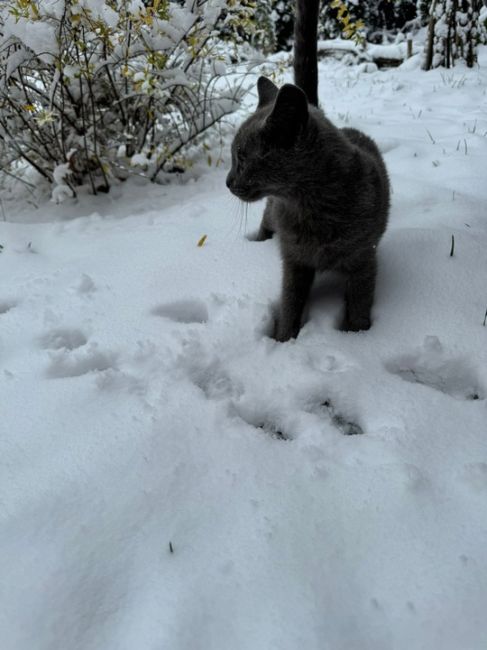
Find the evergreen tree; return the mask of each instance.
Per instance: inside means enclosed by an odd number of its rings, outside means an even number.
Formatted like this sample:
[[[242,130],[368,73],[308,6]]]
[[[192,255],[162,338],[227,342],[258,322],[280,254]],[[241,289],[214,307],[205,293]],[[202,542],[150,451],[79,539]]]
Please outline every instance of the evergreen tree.
[[[424,69],[442,66],[449,68],[454,66],[456,60],[464,60],[468,67],[472,67],[476,61],[476,50],[479,39],[479,12],[482,0],[432,0],[430,8],[430,17],[428,37],[425,53]]]

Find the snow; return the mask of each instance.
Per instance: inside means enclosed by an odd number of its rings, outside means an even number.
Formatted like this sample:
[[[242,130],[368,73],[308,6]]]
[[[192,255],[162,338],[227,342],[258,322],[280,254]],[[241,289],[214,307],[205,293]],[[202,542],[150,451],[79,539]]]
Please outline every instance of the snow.
[[[379,44],[367,46],[367,54],[374,60],[382,58],[396,60],[403,60],[407,58],[407,46],[406,42],[386,45]]]
[[[110,7],[106,2],[99,2],[99,0],[78,0],[78,4],[79,8],[90,14],[95,20],[99,20],[112,29],[116,27],[119,20],[119,16],[117,12]]]
[[[131,157],[130,162],[131,166],[147,166],[150,162],[150,161],[145,154],[136,154]]]
[[[1,432],[0,621],[3,650],[126,650],[160,648],[175,650],[393,650],[484,650],[487,633],[487,328],[482,325],[486,308],[487,240],[485,162],[487,153],[486,80],[487,52],[484,48],[478,69],[424,72],[406,67],[362,74],[360,69],[329,60],[320,64],[320,99],[335,124],[361,128],[374,137],[384,152],[394,190],[390,226],[379,248],[380,266],[372,330],[345,334],[335,328],[343,302],[339,278],[324,276],[314,289],[307,322],[297,340],[282,345],[268,338],[281,280],[277,242],[254,243],[243,236],[258,227],[263,204],[243,208],[225,190],[225,169],[209,168],[195,181],[156,186],[135,178],[98,197],[85,196],[56,205],[35,195],[1,195],[7,221],[0,221],[0,352]]]
[[[388,59],[401,61],[407,59],[407,44],[405,41],[392,44],[367,44],[365,49],[350,40],[335,38],[337,39],[318,40],[318,51],[323,54],[330,53],[338,54],[339,53],[351,53],[356,55],[363,59],[368,59],[371,61],[376,61],[380,59]],[[417,45],[413,47],[413,52],[416,54],[422,51],[422,47]],[[365,70],[370,71],[370,68]]]
[[[31,54],[28,50],[23,48],[19,48],[19,49],[11,54],[8,59],[6,67],[5,76],[5,83],[9,79],[12,74],[26,61],[30,58]]]
[[[354,41],[344,39],[337,38],[333,39],[322,39],[318,40],[318,52],[329,50],[342,50],[352,52],[357,54],[362,50],[355,43]]]
[[[56,31],[54,26],[46,22],[38,21],[33,22],[22,17],[16,18],[10,15],[6,15],[4,21],[2,39],[5,43],[10,36],[17,39],[34,52],[43,58],[50,61],[52,57],[58,53],[58,47],[56,37]]]

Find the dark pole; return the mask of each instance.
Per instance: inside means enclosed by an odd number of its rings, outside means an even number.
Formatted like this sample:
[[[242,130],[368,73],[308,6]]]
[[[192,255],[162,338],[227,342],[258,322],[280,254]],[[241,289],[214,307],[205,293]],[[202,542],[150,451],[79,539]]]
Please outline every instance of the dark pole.
[[[296,5],[296,13],[294,31],[294,72],[295,84],[301,88],[305,93],[310,103],[317,106],[318,104],[318,78],[317,55],[317,35],[319,8],[320,0],[297,0]]]

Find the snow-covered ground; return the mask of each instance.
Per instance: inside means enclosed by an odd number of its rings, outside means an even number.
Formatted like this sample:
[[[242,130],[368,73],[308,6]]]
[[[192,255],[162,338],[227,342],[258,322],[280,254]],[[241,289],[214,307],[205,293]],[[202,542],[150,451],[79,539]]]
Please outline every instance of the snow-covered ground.
[[[258,226],[262,204],[244,210],[225,188],[223,169],[209,170],[198,180],[185,185],[157,186],[131,181],[106,196],[59,205],[2,199],[6,221],[0,221],[0,396],[0,647],[6,650],[484,650],[487,645],[487,326],[482,326],[487,305],[487,53],[483,51],[480,69],[422,72],[410,61],[399,69],[368,74],[329,60],[320,67],[320,98],[327,113],[338,125],[359,127],[377,139],[385,155],[394,190],[390,227],[380,247],[380,269],[372,330],[354,334],[335,329],[343,298],[336,279],[323,277],[314,289],[308,322],[297,340],[281,345],[267,337],[281,282],[277,242],[253,243],[244,236]]]

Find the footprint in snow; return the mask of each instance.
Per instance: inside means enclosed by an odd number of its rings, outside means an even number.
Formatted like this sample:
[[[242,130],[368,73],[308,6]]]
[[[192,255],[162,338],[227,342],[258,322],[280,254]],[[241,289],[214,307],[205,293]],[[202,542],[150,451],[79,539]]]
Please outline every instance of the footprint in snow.
[[[58,329],[54,329],[44,334],[40,339],[40,343],[43,348],[50,350],[58,350],[60,349],[73,350],[83,346],[87,343],[87,339],[81,330],[77,329],[60,328]]]
[[[332,423],[343,435],[360,435],[364,433],[363,429],[358,423],[353,421],[343,414],[338,411],[337,410],[331,400],[327,399],[320,406],[322,411],[326,412]]]
[[[104,371],[115,367],[115,355],[111,352],[105,352],[98,349],[96,342],[71,350],[64,347],[51,351],[51,363],[47,371],[47,375],[52,378],[59,378],[78,377],[90,373]]]
[[[155,307],[152,311],[152,314],[180,323],[188,324],[195,323],[205,323],[209,320],[208,308],[204,302],[196,299],[190,299],[166,303]]]
[[[258,413],[254,412],[249,409],[241,407],[235,404],[232,404],[233,409],[238,417],[247,424],[252,427],[257,431],[266,435],[276,440],[286,441],[294,439],[293,437],[289,432],[285,430],[281,423],[276,422],[276,419],[271,417],[270,414]]]
[[[386,364],[386,369],[393,374],[397,375],[406,381],[423,385],[441,392],[459,400],[477,400],[485,398],[485,392],[474,370],[469,362],[462,358],[450,358],[445,352],[442,345],[436,336],[427,336],[422,347],[409,354],[404,355]]]
[[[17,304],[15,301],[11,300],[0,300],[0,315],[4,314],[8,312],[16,306]]]
[[[273,417],[268,413],[253,412],[248,409],[244,409],[234,404],[234,408],[239,418],[251,426],[272,438],[279,440],[293,440],[294,436],[286,427],[279,417]],[[361,426],[336,410],[330,400],[327,400],[318,406],[318,411],[320,414],[325,413],[335,428],[341,433],[348,436],[363,434],[364,432]]]
[[[209,365],[202,367],[194,366],[189,368],[189,374],[193,382],[203,393],[207,399],[222,399],[232,395],[238,393],[242,390],[239,386],[234,384],[229,376],[222,370],[219,362],[215,361]]]
[[[459,478],[474,491],[480,493],[487,493],[487,462],[474,462],[465,464],[459,475]]]

